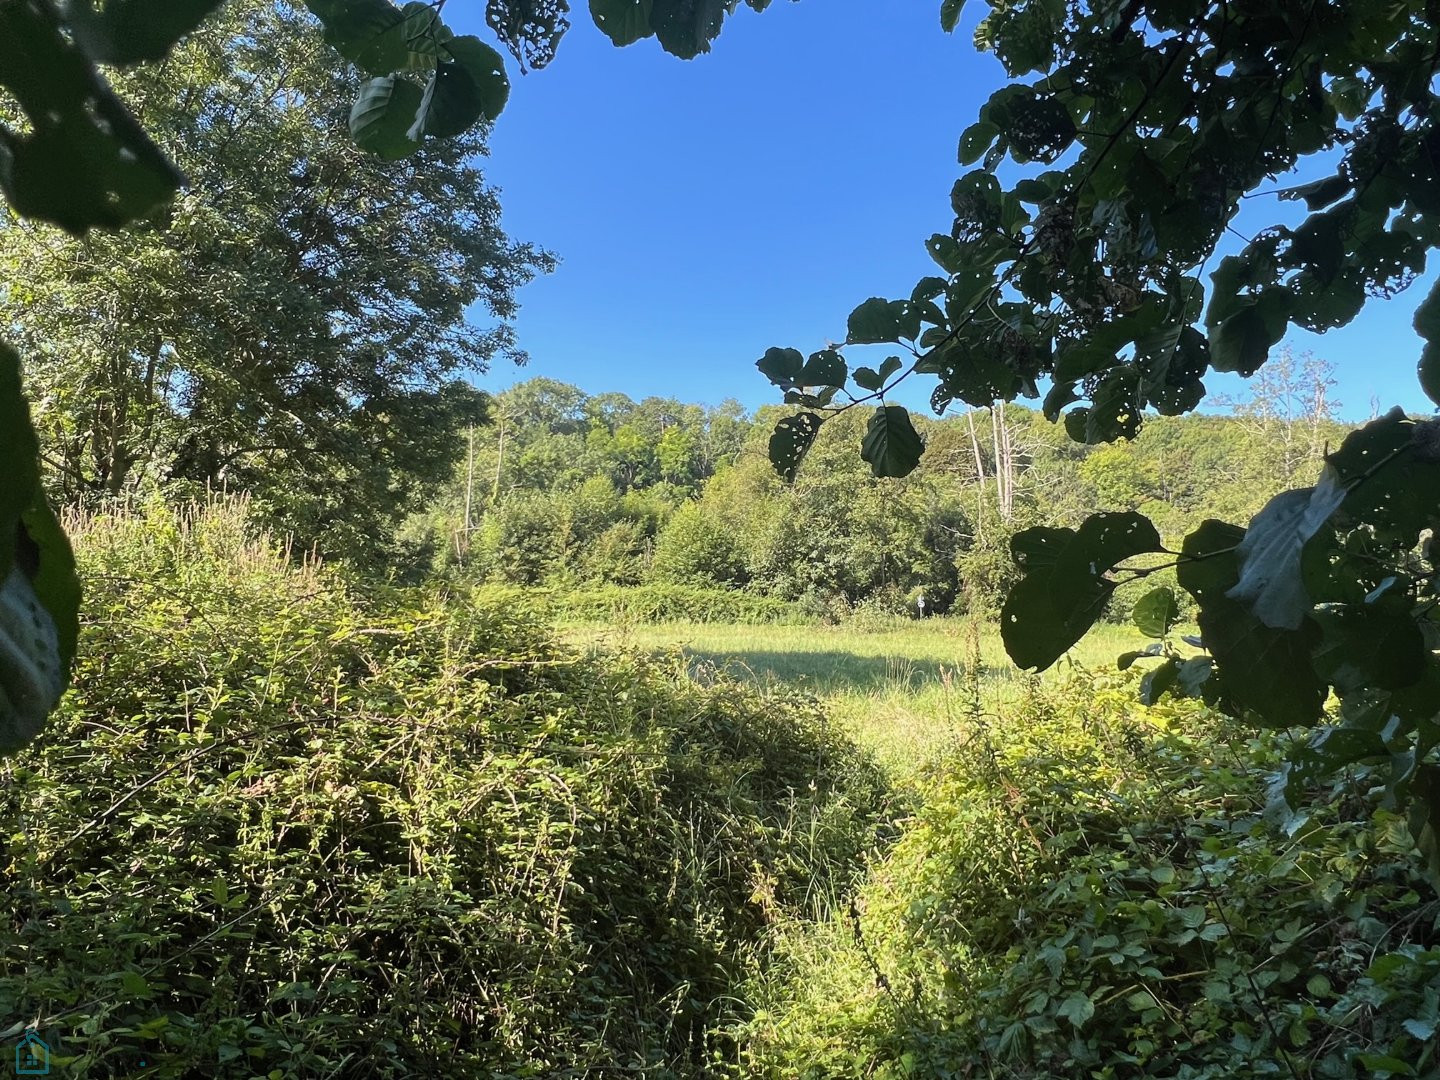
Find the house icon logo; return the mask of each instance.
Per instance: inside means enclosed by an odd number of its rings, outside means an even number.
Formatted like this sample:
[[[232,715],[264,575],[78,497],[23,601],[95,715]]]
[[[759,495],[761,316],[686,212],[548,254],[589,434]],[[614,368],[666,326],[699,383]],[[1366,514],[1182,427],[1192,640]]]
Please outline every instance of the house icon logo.
[[[32,1030],[27,1032],[16,1044],[14,1049],[15,1073],[22,1076],[50,1075],[50,1046]]]

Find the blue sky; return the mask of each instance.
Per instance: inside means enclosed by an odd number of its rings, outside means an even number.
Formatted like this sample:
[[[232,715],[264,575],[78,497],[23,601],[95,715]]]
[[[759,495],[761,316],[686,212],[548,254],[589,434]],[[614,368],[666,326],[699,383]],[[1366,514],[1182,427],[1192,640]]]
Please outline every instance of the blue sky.
[[[663,53],[653,39],[618,50],[592,25],[582,2],[550,68],[513,79],[512,96],[492,135],[488,177],[501,188],[507,231],[552,249],[562,260],[557,272],[522,289],[518,336],[532,358],[526,369],[502,363],[477,382],[491,390],[540,374],[576,384],[590,392],[621,391],[637,399],[652,394],[713,403],[732,396],[751,408],[778,399],[752,364],[772,344],[808,351],[843,338],[849,310],[869,296],[901,297],[935,267],[922,248],[926,236],[949,228],[948,190],[962,170],[954,160],[957,136],[1004,77],[996,60],[973,49],[970,32],[979,4],[953,36],[939,30],[937,0],[876,4],[871,0],[778,0],[762,15],[743,9],[728,20],[713,52],[686,63]],[[1370,416],[1372,400],[1428,412],[1413,372],[1420,344],[1409,323],[1429,280],[1387,303],[1372,301],[1353,325],[1320,337],[1292,330],[1291,343],[1336,363],[1343,415],[1356,420]],[[490,36],[479,23],[479,4],[448,12],[456,29]],[[898,400],[918,408],[927,400],[933,380],[919,379]],[[1213,391],[1235,394],[1244,388],[1224,378],[1207,380]]]

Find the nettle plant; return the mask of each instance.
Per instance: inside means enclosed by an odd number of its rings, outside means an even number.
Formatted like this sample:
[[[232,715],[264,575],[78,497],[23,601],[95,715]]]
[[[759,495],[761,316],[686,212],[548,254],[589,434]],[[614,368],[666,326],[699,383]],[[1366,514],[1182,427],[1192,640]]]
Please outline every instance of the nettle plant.
[[[1419,1],[1125,0],[992,0],[974,35],[1016,81],[994,93],[961,138],[952,227],[926,243],[941,273],[921,280],[908,298],[867,300],[850,315],[846,344],[812,354],[771,348],[757,366],[801,411],[779,422],[769,448],[776,469],[792,478],[827,417],[860,405],[876,404],[861,451],[877,476],[903,476],[916,466],[924,449],[905,409],[884,400],[895,384],[916,374],[934,376],[933,409],[1043,397],[1043,412],[1083,444],[1135,437],[1148,411],[1173,416],[1202,402],[1209,370],[1253,375],[1292,325],[1318,333],[1351,322],[1370,298],[1387,299],[1413,282],[1440,238],[1440,7]],[[1440,771],[1431,754],[1440,741],[1440,596],[1430,538],[1440,516],[1440,425],[1395,411],[1356,431],[1330,456],[1318,486],[1281,494],[1245,527],[1207,520],[1168,553],[1154,524],[1137,513],[1092,515],[1079,529],[1034,528],[1015,535],[1011,554],[1024,575],[1004,604],[1001,625],[1009,655],[1023,668],[1046,669],[1087,632],[1121,580],[1151,573],[1163,553],[1198,606],[1199,639],[1174,640],[1175,595],[1157,589],[1137,611],[1158,646],[1121,662],[1153,664],[1142,693],[1196,696],[1263,726],[1308,728],[1276,791],[1297,804],[1308,781],[1355,764],[1379,767],[1395,806],[1409,806],[1413,830],[1434,870],[1440,870]],[[1440,402],[1440,285],[1417,311],[1422,388]],[[1278,199],[1270,221],[1234,254],[1216,255],[1244,200]],[[879,366],[848,368],[845,347],[886,343],[902,349]],[[941,25],[953,31],[962,3],[944,0]]]
[[[119,228],[163,214],[186,181],[107,82],[102,70],[163,61],[175,44],[222,6],[217,0],[0,0],[0,92],[12,99],[26,123],[13,127],[0,122],[0,190],[13,213],[81,236],[93,228]],[[22,747],[40,731],[67,684],[77,642],[80,593],[70,546],[41,486],[40,451],[21,384],[22,358],[0,341],[0,608],[0,755]],[[417,152],[425,139],[453,137],[500,115],[511,89],[501,53],[475,36],[454,34],[442,19],[447,0],[395,4],[387,0],[303,0],[334,50],[362,76],[348,122],[356,145],[389,161]],[[618,46],[654,36],[667,51],[687,59],[705,51],[740,0],[591,0],[594,21]],[[567,0],[484,0],[485,23],[523,70],[547,65],[570,22]],[[769,0],[746,0],[749,7],[763,10]]]

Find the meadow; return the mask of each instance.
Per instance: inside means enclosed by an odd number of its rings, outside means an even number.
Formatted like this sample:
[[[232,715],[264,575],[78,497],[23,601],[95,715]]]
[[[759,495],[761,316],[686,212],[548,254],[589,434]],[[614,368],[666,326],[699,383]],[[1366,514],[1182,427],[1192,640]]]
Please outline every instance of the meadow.
[[[783,689],[812,693],[857,742],[875,754],[896,780],[904,779],[972,729],[976,712],[999,719],[1035,687],[1064,681],[1079,671],[1112,669],[1120,652],[1145,647],[1145,639],[1129,625],[1103,624],[1079,643],[1059,665],[1039,677],[1018,670],[1006,655],[994,620],[960,617],[858,619],[836,624],[749,624],[718,622],[582,623],[565,628],[574,639],[598,648],[682,654],[693,677],[721,674],[770,690]]]

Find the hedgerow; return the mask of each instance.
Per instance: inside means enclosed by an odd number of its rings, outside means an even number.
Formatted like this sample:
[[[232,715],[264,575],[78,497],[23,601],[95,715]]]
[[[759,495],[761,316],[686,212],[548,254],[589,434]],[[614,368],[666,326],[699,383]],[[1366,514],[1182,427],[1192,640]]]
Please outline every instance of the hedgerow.
[[[432,590],[357,598],[334,573],[290,563],[263,540],[248,539],[240,513],[223,507],[199,514],[95,519],[78,527],[88,607],[76,683],[44,738],[0,771],[0,876],[10,905],[0,928],[0,1016],[41,1032],[66,1076],[298,1077],[695,1075],[735,1053],[726,1031],[746,1015],[735,989],[765,963],[764,928],[846,890],[888,809],[881,773],[802,699],[766,696],[723,679],[699,688],[673,664],[632,655],[574,654],[526,604],[486,604]]]

